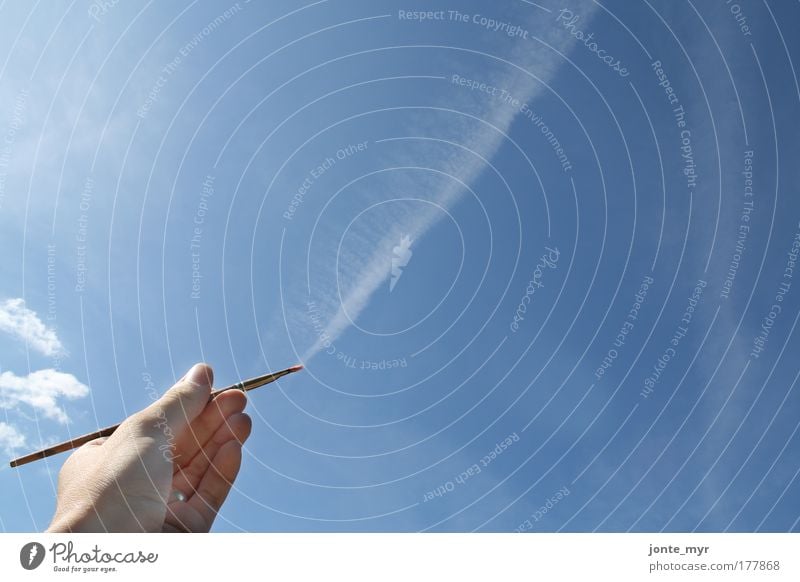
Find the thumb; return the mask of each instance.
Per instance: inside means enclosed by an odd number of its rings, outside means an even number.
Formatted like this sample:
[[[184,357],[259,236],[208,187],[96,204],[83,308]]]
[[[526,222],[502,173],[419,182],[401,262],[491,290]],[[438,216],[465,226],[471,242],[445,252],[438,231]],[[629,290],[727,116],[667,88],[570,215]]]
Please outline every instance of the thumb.
[[[147,412],[153,413],[166,422],[173,432],[177,433],[183,429],[203,411],[209,400],[211,388],[213,381],[213,369],[205,363],[197,363],[189,370],[186,375],[146,409]]]

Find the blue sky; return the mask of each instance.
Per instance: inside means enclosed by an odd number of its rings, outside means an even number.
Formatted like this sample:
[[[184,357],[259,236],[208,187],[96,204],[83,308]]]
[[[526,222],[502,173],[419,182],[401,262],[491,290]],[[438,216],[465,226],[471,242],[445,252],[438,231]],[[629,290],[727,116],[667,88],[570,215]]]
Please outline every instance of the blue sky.
[[[798,39],[789,25],[800,17],[796,4],[752,2],[463,2],[438,5],[389,1],[241,2],[0,3],[0,241],[4,257],[0,287],[0,454],[6,458],[110,424],[145,405],[197,361],[210,362],[219,386],[302,361],[308,369],[249,399],[254,426],[236,486],[215,525],[215,531],[792,531],[800,529],[798,341],[800,206],[797,196]],[[5,531],[41,531],[50,520],[61,456],[15,470],[0,466],[0,528]]]

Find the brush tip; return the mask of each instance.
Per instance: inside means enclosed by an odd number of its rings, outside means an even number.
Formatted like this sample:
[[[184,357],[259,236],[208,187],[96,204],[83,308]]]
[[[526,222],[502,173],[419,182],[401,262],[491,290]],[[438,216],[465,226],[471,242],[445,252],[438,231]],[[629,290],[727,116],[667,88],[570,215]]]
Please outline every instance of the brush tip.
[[[303,369],[305,367],[301,364],[298,364],[288,368],[288,371],[292,372],[296,372]]]

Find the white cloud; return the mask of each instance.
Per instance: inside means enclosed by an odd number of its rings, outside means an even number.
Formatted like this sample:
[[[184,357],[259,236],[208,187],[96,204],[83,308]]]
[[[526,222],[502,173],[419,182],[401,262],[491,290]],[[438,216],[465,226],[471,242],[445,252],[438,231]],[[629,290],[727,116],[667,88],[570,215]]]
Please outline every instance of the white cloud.
[[[26,376],[17,376],[12,372],[7,371],[0,374],[0,408],[11,410],[18,408],[21,403],[33,407],[36,412],[64,424],[69,421],[69,417],[60,405],[59,401],[63,399],[73,400],[85,397],[89,394],[89,388],[76,379],[73,375],[52,369],[34,371]]]
[[[26,307],[24,299],[20,298],[14,298],[0,303],[0,330],[10,334],[21,340],[34,349],[47,356],[64,355],[64,348],[54,330],[47,327],[41,320],[36,313]]]
[[[16,428],[6,423],[0,422],[0,448],[7,454],[13,454],[15,450],[25,446],[26,441],[24,436],[16,430]]]

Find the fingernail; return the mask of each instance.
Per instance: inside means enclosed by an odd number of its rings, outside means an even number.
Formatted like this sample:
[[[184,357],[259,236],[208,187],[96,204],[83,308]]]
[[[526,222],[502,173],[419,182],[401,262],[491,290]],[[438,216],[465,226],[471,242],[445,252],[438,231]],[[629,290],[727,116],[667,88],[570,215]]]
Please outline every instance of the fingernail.
[[[213,382],[213,373],[210,367],[203,364],[195,364],[187,373],[184,380],[194,385],[200,385],[211,386]]]

